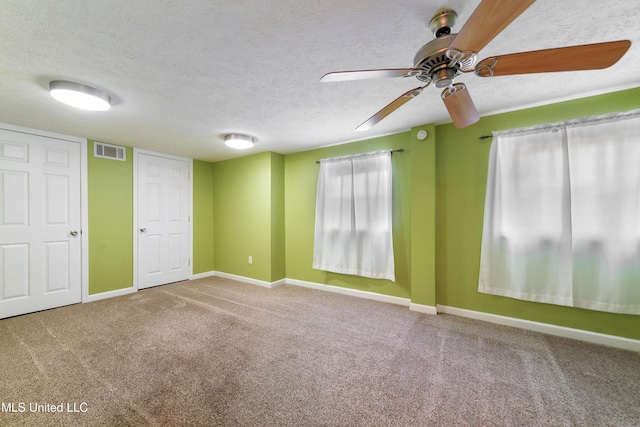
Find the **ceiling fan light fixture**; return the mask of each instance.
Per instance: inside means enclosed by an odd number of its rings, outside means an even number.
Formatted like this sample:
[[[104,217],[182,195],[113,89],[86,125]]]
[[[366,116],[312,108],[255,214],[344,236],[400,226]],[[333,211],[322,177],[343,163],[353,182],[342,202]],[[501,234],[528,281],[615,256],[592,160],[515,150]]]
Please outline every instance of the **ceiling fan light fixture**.
[[[61,102],[77,108],[95,111],[106,111],[111,107],[109,95],[102,91],[93,87],[78,83],[66,81],[51,81],[49,85],[49,90],[52,97]]]
[[[253,147],[256,141],[255,138],[247,135],[239,134],[226,134],[224,138],[225,145],[231,148],[243,150],[241,149],[248,149]]]

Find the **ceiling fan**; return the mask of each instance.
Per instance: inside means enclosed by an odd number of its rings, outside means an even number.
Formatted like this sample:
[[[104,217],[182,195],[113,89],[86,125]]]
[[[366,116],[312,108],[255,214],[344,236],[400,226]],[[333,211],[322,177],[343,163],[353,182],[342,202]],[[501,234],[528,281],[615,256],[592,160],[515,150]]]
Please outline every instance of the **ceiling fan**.
[[[423,46],[416,54],[413,68],[380,69],[331,72],[321,78],[321,82],[330,82],[393,77],[416,77],[423,85],[405,92],[355,129],[360,131],[369,129],[410,100],[417,96],[432,83],[438,88],[444,88],[441,97],[456,128],[462,128],[479,121],[479,115],[464,83],[454,83],[454,79],[463,73],[473,72],[480,77],[491,77],[522,74],[601,69],[614,65],[631,46],[630,40],[624,40],[516,53],[486,58],[476,64],[477,53],[484,47],[536,0],[482,0],[458,34],[450,33],[458,15],[453,10],[444,10],[434,16],[430,22],[430,27],[436,38]]]

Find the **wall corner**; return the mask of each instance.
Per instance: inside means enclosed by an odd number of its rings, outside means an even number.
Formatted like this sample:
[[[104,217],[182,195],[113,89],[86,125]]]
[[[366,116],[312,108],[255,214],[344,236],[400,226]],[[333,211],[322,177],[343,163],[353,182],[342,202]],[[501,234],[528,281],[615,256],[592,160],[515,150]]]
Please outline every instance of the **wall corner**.
[[[436,172],[436,128],[434,123],[413,128],[410,133],[411,171],[411,257],[410,263],[411,291],[411,302],[420,305],[435,307],[436,303],[435,260],[435,228]]]

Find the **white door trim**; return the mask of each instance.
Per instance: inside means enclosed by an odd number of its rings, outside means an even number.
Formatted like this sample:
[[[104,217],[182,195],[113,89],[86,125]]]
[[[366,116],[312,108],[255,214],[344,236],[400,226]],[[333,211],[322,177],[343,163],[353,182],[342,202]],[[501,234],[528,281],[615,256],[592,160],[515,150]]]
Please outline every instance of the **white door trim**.
[[[88,178],[87,139],[63,134],[23,127],[5,123],[0,123],[0,129],[43,137],[78,143],[80,146],[80,177],[81,195],[80,193],[81,225],[82,228],[80,237],[81,241],[81,298],[82,302],[86,302],[88,298],[89,285],[88,274]]]
[[[188,213],[190,220],[188,224],[189,244],[189,256],[190,262],[188,268],[188,275],[190,279],[193,274],[193,178],[193,159],[156,152],[137,148],[133,148],[133,202],[134,206],[133,219],[133,287],[134,291],[138,291],[138,228],[138,182],[137,178],[138,172],[138,155],[143,154],[150,155],[159,157],[187,162],[189,168],[188,191]]]

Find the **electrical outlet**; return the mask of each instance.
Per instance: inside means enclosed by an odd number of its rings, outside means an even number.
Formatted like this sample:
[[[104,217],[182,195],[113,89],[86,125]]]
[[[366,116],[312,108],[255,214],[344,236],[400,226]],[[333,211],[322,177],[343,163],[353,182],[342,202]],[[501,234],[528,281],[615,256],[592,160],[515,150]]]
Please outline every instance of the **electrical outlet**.
[[[248,259],[248,263],[250,264],[254,263],[253,262],[252,256],[249,256]]]

